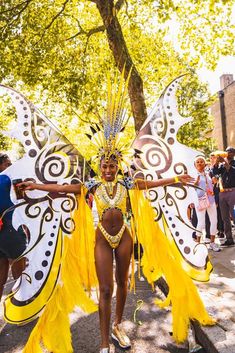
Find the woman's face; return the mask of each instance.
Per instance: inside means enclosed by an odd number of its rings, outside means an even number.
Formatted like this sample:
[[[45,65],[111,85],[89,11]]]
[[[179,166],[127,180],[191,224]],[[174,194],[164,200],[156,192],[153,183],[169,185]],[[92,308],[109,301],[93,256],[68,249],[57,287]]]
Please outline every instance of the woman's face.
[[[101,172],[101,177],[106,181],[114,181],[118,170],[118,167],[117,162],[112,159],[109,159],[107,162],[104,158],[103,160],[102,158],[100,166]]]
[[[199,172],[204,171],[206,164],[204,159],[202,158],[198,158],[195,162],[195,166],[196,168]]]

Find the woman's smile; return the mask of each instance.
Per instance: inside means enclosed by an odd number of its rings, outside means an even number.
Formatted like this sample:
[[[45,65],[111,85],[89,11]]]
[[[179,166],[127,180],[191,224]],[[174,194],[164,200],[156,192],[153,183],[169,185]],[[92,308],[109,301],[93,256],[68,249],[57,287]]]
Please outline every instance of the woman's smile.
[[[109,161],[103,160],[102,159],[100,167],[101,171],[101,174],[102,178],[106,181],[111,181],[115,180],[116,175],[118,170],[118,166],[116,162],[112,159],[107,160]]]

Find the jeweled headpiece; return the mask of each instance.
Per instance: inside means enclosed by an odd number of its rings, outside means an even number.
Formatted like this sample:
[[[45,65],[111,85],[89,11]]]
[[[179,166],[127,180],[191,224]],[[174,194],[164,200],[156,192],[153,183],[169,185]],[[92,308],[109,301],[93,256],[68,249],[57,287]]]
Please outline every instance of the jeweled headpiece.
[[[115,159],[120,166],[123,164],[128,166],[130,158],[135,154],[135,150],[130,148],[130,143],[125,141],[123,134],[125,128],[129,119],[126,116],[126,111],[124,108],[125,101],[127,94],[127,90],[130,74],[130,72],[126,81],[124,79],[124,68],[121,75],[120,81],[117,83],[117,76],[113,85],[109,76],[108,81],[108,87],[107,108],[105,113],[102,118],[99,116],[99,124],[95,124],[90,127],[92,135],[88,134],[87,135],[91,140],[94,145],[97,152],[95,156],[92,159],[92,164],[99,164],[101,159],[103,158],[107,160],[111,158]]]

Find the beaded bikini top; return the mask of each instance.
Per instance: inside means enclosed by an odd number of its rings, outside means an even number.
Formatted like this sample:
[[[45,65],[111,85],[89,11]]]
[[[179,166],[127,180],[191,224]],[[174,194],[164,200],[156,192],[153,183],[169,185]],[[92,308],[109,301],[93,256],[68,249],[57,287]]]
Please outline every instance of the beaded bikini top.
[[[105,185],[105,183],[97,182],[97,179],[91,179],[84,184],[89,193],[95,188],[94,197],[95,197],[96,205],[99,217],[101,221],[105,210],[114,208],[119,209],[124,216],[126,214],[127,200],[127,190],[134,188],[135,184],[134,180],[131,176],[127,176],[122,179],[120,179],[114,184],[118,186],[117,187],[116,193],[114,197],[110,197],[108,190]]]
[[[119,183],[115,184],[117,185],[116,193],[114,197],[110,197],[110,196],[106,187],[104,183],[102,183],[97,187],[96,191],[94,195],[96,203],[98,213],[100,221],[102,219],[103,215],[108,209],[112,209],[114,208],[120,210],[123,215],[124,216],[126,212],[126,206],[127,192],[126,187]]]

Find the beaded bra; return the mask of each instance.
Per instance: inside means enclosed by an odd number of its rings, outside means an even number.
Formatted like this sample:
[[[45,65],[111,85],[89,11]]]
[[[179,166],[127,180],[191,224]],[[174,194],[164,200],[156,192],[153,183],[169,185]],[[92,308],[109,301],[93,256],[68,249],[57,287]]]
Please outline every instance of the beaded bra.
[[[109,209],[115,209],[113,208],[120,210],[123,216],[125,215],[126,211],[126,207],[127,191],[125,186],[118,182],[115,196],[112,199],[109,195],[104,183],[102,183],[98,186],[94,195],[96,203],[99,219],[102,220],[103,214]]]

